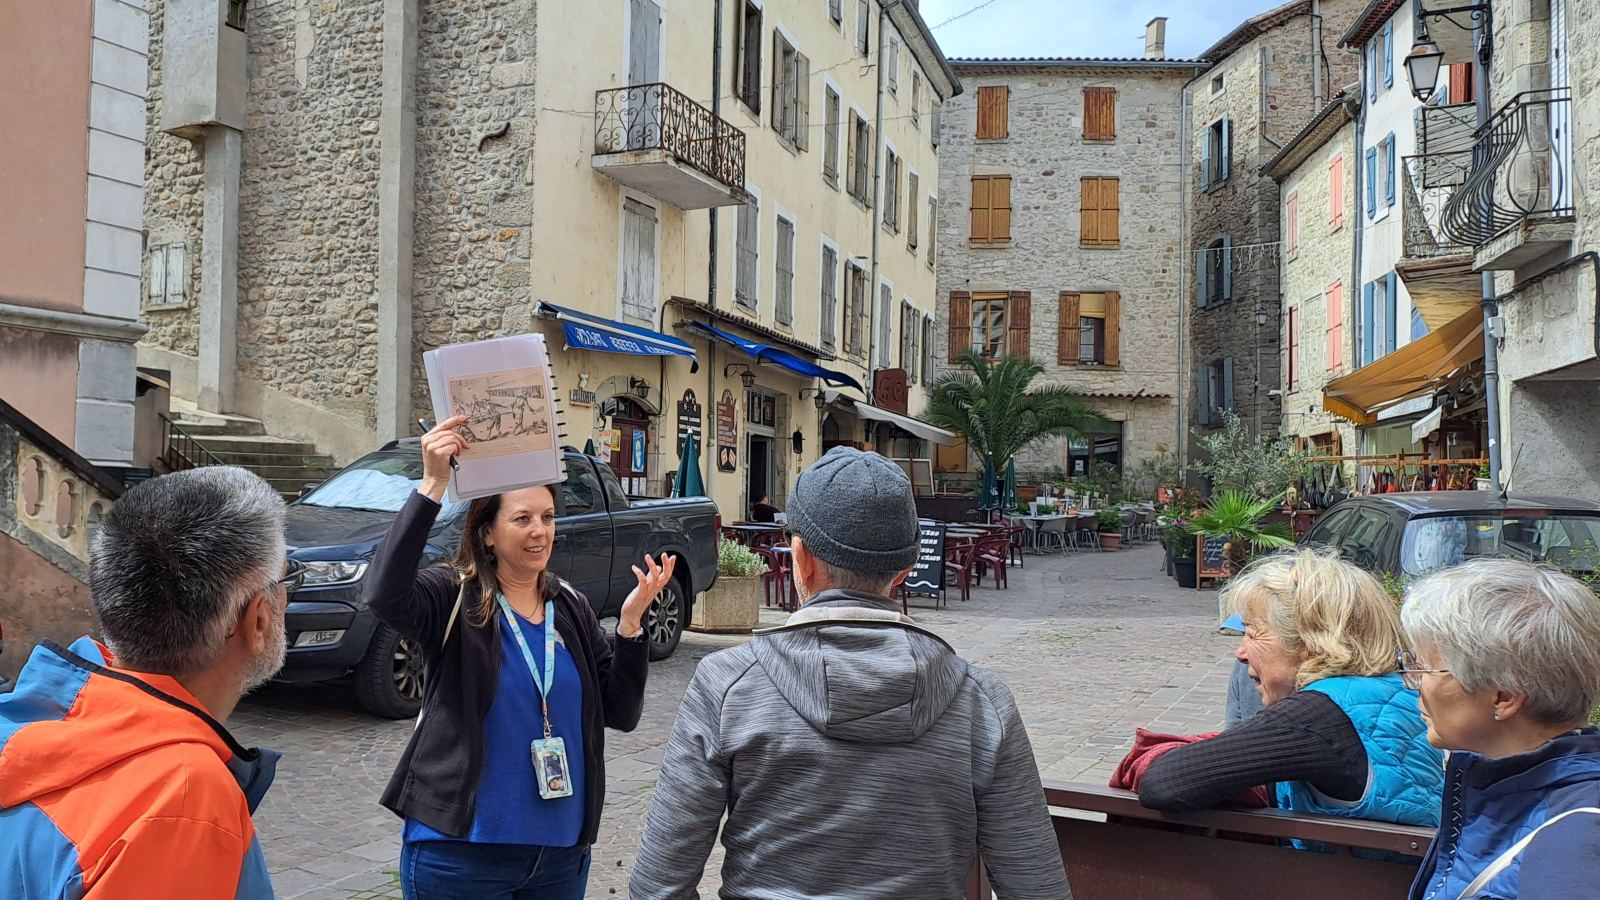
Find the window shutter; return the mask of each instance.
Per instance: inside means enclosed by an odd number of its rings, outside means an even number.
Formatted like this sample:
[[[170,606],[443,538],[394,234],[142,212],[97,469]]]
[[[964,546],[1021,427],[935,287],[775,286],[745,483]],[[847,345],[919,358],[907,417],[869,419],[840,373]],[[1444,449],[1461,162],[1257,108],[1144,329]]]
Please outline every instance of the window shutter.
[[[1297,235],[1298,215],[1298,193],[1290,195],[1286,202],[1285,243],[1286,252],[1289,258],[1293,258],[1297,255],[1298,247]]]
[[[858,130],[856,126],[856,118],[852,112],[850,120],[851,124],[847,136],[846,189],[853,197],[859,193],[859,187],[857,183],[857,166],[856,162],[859,150],[858,146]]]
[[[1002,243],[1011,241],[1010,225],[1011,221],[1011,176],[994,176],[991,181],[991,203],[990,226],[991,242]]]
[[[1373,38],[1368,44],[1366,56],[1367,67],[1367,75],[1369,87],[1369,102],[1375,102],[1377,98],[1379,74],[1377,70],[1377,39]]]
[[[1398,315],[1398,281],[1396,272],[1392,271],[1387,274],[1385,322],[1387,326],[1386,337],[1386,352],[1394,352],[1397,347]]]
[[[1100,224],[1099,228],[1102,244],[1115,245],[1120,242],[1120,203],[1119,199],[1120,185],[1120,178],[1101,178],[1100,183]]]
[[[1392,19],[1384,25],[1383,34],[1384,46],[1383,50],[1384,60],[1384,83],[1386,87],[1392,86],[1394,78],[1394,60],[1393,21]]]
[[[839,24],[842,20],[842,0],[829,0],[829,13],[831,21]]]
[[[906,231],[908,238],[908,248],[912,250],[917,249],[919,238],[918,202],[919,184],[919,176],[914,172],[908,172],[907,182],[906,225]]]
[[[1109,291],[1105,293],[1104,356],[1104,366],[1120,366],[1120,292]]]
[[[1008,123],[1008,87],[1004,85],[980,87],[978,91],[978,117],[976,135],[976,139],[1001,139],[1007,137]]]
[[[878,150],[872,126],[868,125],[864,129],[866,146],[865,151],[868,155],[863,157],[863,172],[861,192],[864,198],[865,205],[869,208],[873,207],[876,201],[868,182],[868,172],[870,172],[871,162],[876,158]]]
[[[1202,190],[1208,190],[1211,185],[1211,167],[1212,145],[1210,128],[1207,128],[1203,133],[1200,164],[1201,170],[1201,182]]]
[[[1197,422],[1203,426],[1210,426],[1212,417],[1212,399],[1210,395],[1210,384],[1211,364],[1201,363],[1197,370]]]
[[[1195,260],[1194,264],[1196,292],[1196,307],[1205,308],[1208,303],[1209,293],[1207,281],[1208,275],[1208,269],[1205,249],[1197,249],[1195,253]]]
[[[1232,300],[1232,257],[1231,236],[1224,236],[1222,240],[1222,260],[1221,265],[1222,281],[1221,300]]]
[[[938,223],[938,204],[936,198],[930,196],[929,201],[928,227],[927,262],[931,267],[935,261],[936,238]]]
[[[772,38],[771,83],[771,127],[781,135],[787,135],[784,121],[788,108],[784,100],[788,77],[787,67],[784,62],[784,52],[785,43],[780,32],[775,27]]]
[[[1084,89],[1084,124],[1082,136],[1084,140],[1112,140],[1115,136],[1115,89],[1108,87],[1092,87]]]
[[[1377,183],[1376,179],[1377,157],[1377,148],[1368,148],[1365,155],[1366,167],[1365,177],[1366,187],[1366,213],[1369,219],[1375,217],[1376,211],[1376,201]]]
[[[1341,154],[1334,158],[1329,167],[1329,221],[1331,226],[1338,227],[1342,221],[1343,193],[1343,160]]]
[[[1397,162],[1397,145],[1395,136],[1392,131],[1386,138],[1385,143],[1387,158],[1386,187],[1386,204],[1392,206],[1396,202]]]
[[[154,247],[150,253],[148,291],[148,303],[153,305],[166,303],[166,247]]]
[[[958,291],[951,292],[949,307],[950,313],[948,337],[948,360],[955,364],[963,352],[972,349],[972,340],[971,333],[972,319],[971,296],[969,292]]]
[[[1231,122],[1229,116],[1225,115],[1222,120],[1221,143],[1220,180],[1225,181],[1231,176]]]
[[[795,138],[799,149],[803,151],[809,150],[809,119],[810,77],[809,60],[805,55],[796,53],[796,79],[793,87],[796,113]]]
[[[990,211],[992,186],[990,176],[972,176],[971,226],[971,240],[976,243],[988,243],[993,239],[990,224]]]
[[[1031,293],[1024,291],[1012,291],[1009,296],[1007,315],[1008,337],[1008,353],[1014,357],[1025,359],[1030,357],[1031,317]]]
[[[936,148],[939,146],[941,137],[942,117],[942,104],[937,101],[932,104],[930,123],[930,141],[932,146]]]
[[[1079,364],[1079,319],[1080,297],[1078,292],[1063,291],[1059,293],[1058,336],[1058,366],[1075,366]]]
[[[1232,357],[1224,357],[1222,361],[1223,369],[1223,396],[1221,405],[1223,409],[1231,411],[1235,409],[1234,380],[1234,363]]]
[[[1375,290],[1375,283],[1369,282],[1363,286],[1362,310],[1358,323],[1359,338],[1361,349],[1361,365],[1372,363],[1374,350],[1373,339],[1373,334]]]
[[[1099,191],[1099,179],[1090,177],[1080,178],[1080,243],[1091,245],[1100,244]]]
[[[1336,372],[1342,370],[1342,281],[1329,287],[1325,295],[1326,346],[1325,353],[1325,369],[1330,372]]]
[[[182,243],[168,245],[166,255],[165,302],[169,304],[183,304],[186,300],[186,291],[188,284],[188,271],[186,265],[186,245]]]

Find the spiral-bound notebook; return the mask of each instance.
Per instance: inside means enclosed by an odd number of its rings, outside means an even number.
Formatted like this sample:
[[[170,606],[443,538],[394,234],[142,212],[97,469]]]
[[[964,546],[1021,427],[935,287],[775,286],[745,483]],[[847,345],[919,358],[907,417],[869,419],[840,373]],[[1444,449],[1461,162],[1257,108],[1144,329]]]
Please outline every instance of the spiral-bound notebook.
[[[462,414],[468,419],[459,430],[469,443],[469,449],[457,457],[458,464],[446,496],[454,502],[522,488],[565,481],[565,474],[555,384],[543,335],[530,334],[448,346],[422,354],[437,422]]]

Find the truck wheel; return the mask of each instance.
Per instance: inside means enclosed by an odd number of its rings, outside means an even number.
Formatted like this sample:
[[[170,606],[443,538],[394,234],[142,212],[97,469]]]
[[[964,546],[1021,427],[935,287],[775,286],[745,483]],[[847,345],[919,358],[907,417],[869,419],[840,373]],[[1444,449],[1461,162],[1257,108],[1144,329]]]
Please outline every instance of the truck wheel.
[[[363,707],[373,714],[385,718],[398,719],[415,717],[421,709],[423,698],[423,661],[421,644],[403,636],[386,624],[379,624],[365,656],[356,668],[354,680],[357,696]]]
[[[668,582],[646,613],[644,624],[650,645],[649,660],[656,661],[670,657],[678,645],[688,619],[688,607],[684,599],[685,593],[682,584],[676,577]]]

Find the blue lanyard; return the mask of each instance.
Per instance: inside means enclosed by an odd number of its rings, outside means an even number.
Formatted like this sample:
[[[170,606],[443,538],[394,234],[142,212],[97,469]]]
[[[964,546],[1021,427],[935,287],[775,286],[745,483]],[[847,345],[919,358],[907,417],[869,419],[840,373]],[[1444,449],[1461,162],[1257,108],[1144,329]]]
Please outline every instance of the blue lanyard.
[[[550,739],[552,732],[548,708],[548,699],[554,684],[555,666],[555,624],[556,608],[553,602],[546,601],[546,612],[544,626],[545,650],[542,680],[540,668],[535,665],[531,652],[513,611],[503,594],[497,592],[497,600],[506,618],[508,626],[520,649],[540,696],[544,723],[544,737]]]

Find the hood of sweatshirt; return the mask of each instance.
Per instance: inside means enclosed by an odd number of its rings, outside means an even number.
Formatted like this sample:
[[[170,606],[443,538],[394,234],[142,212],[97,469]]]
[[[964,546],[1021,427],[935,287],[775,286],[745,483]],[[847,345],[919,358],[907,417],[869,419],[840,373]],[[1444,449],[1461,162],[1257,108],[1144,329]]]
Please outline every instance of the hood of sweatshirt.
[[[111,667],[109,652],[87,636],[74,642],[70,650],[48,640],[35,647],[11,694],[0,696],[0,808],[10,808],[85,782],[128,758],[171,743],[202,744],[216,754],[238,781],[253,811],[270,786],[279,754],[272,750],[245,750],[175,678],[147,673],[130,673]]]
[[[968,665],[946,642],[893,609],[898,605],[878,595],[833,589],[818,594],[782,626],[756,632],[750,645],[757,660],[787,702],[815,730],[832,738],[862,743],[906,743],[920,738],[945,713],[967,675]]]

